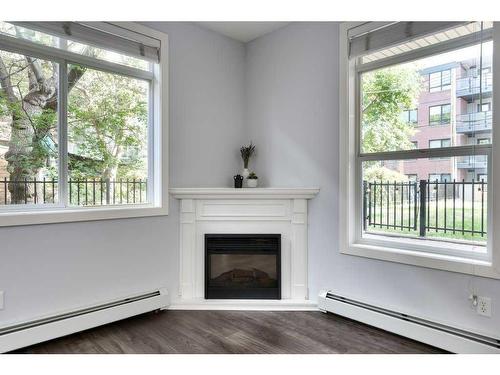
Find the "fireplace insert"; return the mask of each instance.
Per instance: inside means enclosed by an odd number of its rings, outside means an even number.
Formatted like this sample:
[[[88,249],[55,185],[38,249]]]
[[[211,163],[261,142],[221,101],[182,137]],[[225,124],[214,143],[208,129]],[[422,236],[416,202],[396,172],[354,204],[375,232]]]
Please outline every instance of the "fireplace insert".
[[[205,299],[281,299],[281,238],[280,234],[205,234]]]

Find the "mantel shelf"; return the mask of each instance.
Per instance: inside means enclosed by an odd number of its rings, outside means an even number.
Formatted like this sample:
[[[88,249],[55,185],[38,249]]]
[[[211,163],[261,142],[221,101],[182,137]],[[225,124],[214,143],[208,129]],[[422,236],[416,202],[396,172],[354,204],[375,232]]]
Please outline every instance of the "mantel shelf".
[[[233,188],[172,188],[168,190],[174,198],[181,199],[313,199],[319,192],[320,188]]]

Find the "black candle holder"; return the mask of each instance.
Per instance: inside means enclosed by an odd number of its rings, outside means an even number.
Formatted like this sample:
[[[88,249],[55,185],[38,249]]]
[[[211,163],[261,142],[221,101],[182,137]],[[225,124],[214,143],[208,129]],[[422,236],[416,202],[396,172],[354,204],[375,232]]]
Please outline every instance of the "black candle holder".
[[[243,184],[243,176],[242,176],[238,174],[234,176],[234,188],[242,188]]]

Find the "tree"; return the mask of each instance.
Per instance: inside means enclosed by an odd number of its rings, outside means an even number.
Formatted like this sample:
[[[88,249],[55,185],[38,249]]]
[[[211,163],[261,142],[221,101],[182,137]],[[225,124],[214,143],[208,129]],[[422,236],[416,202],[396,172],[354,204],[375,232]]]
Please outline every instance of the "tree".
[[[136,172],[146,169],[144,165],[145,157],[141,157],[147,151],[147,84],[139,80],[89,69],[78,83],[69,97],[68,120],[68,137],[70,142],[78,146],[78,153],[84,160],[75,161],[70,167],[70,172],[73,177],[96,177],[106,180],[116,180],[119,170],[122,176],[128,176],[128,172],[133,171],[135,177],[142,177]]]
[[[9,190],[12,203],[23,203],[27,201],[32,201],[34,193],[29,185],[22,184],[17,182],[36,179],[41,168],[47,163],[47,159],[53,151],[47,146],[46,141],[48,137],[54,137],[57,121],[58,95],[58,73],[57,64],[14,53],[0,52],[0,107],[3,115],[7,115],[11,117],[9,148],[5,155],[10,176]],[[71,90],[84,73],[86,69],[71,69],[68,73],[68,90]]]
[[[412,145],[410,140],[415,131],[414,127],[400,118],[403,110],[415,108],[422,84],[422,79],[418,71],[413,67],[405,67],[397,66],[378,70],[362,74],[362,117],[361,124],[363,152],[367,153],[410,149]]]
[[[139,169],[144,170],[147,138],[147,84],[141,81],[113,74],[101,72],[73,64],[68,66],[68,139],[78,147],[78,153],[69,155],[70,174],[77,178],[89,178],[116,179],[118,173],[135,175]],[[58,151],[57,138],[58,82],[58,65],[52,62],[0,50],[0,117],[9,117],[9,148],[5,155],[9,177],[9,189],[12,204],[34,202],[33,184],[21,183],[40,179],[42,171],[50,169],[50,160],[56,159]],[[50,36],[25,35],[29,30],[13,27],[15,34],[29,39],[40,38],[50,38],[36,41],[51,45]],[[86,46],[79,53],[96,58],[105,51]]]

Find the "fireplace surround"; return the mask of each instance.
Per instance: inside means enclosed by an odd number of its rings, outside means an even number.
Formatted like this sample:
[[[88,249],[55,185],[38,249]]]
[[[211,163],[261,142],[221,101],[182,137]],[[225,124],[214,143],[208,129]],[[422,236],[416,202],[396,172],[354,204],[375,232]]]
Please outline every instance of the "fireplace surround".
[[[281,234],[205,234],[205,299],[281,299]]]
[[[170,188],[170,194],[179,201],[179,291],[172,296],[171,308],[178,309],[296,309],[309,309],[315,304],[308,299],[307,250],[308,241],[307,236],[308,227],[307,212],[308,200],[313,199],[320,189],[314,188]],[[257,234],[280,235],[280,299],[273,299],[258,297],[239,298],[206,297],[205,291],[206,271],[205,252],[205,234],[218,235],[252,235]]]

